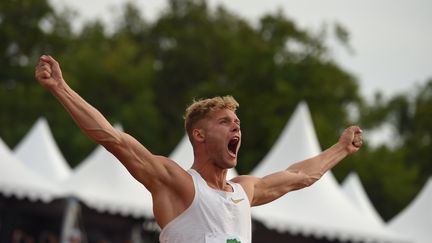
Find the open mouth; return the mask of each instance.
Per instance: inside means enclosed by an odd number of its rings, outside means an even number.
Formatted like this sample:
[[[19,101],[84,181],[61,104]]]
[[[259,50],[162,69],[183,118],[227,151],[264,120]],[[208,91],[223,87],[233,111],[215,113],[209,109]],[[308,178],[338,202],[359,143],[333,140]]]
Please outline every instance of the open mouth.
[[[234,137],[230,140],[228,144],[228,148],[229,152],[233,154],[234,155],[238,154],[237,153],[237,151],[238,145],[240,140],[238,136]]]

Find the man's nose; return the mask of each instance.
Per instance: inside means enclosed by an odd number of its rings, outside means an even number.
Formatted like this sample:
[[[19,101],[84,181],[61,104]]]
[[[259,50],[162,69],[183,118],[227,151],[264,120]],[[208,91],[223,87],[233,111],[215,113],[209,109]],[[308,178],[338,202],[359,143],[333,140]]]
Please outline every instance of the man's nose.
[[[236,123],[233,123],[232,131],[235,132],[240,131],[240,125]]]

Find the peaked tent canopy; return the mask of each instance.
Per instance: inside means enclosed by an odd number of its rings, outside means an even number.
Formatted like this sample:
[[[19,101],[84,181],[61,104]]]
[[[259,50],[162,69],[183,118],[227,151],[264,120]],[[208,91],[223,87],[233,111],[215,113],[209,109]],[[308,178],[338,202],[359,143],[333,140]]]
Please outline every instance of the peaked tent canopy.
[[[101,146],[98,146],[85,160],[78,165],[69,179],[64,182],[64,186],[67,192],[81,200],[88,206],[101,212],[107,212],[113,214],[120,214],[124,216],[130,215],[134,217],[153,217],[151,193],[140,183],[134,179],[124,166],[109,152]]]
[[[390,228],[394,230],[405,234],[415,239],[415,243],[430,243],[432,239],[432,177],[430,177],[423,188],[411,203],[402,211],[391,220],[390,220],[388,224]]]
[[[345,179],[342,183],[342,190],[352,202],[354,204],[361,210],[365,217],[369,217],[372,220],[382,225],[386,225],[383,220],[370,201],[357,173],[351,172]]]
[[[20,161],[12,153],[5,143],[0,138],[0,192],[7,197],[14,196],[19,199],[26,198],[32,201],[40,200],[47,203],[62,195],[60,188],[57,187],[29,169]]]
[[[192,166],[194,159],[193,149],[187,135],[185,135],[173,151],[169,157],[174,161],[180,165],[183,169],[188,170]],[[233,169],[228,170],[227,177],[228,181],[229,180],[237,176],[238,176],[238,174],[234,167]]]
[[[20,142],[16,147],[14,151],[16,156],[26,165],[34,171],[45,178],[52,181],[57,182],[67,179],[71,173],[71,169],[61,153],[53,137],[47,122],[45,118],[39,118],[28,133]]]
[[[352,204],[348,200],[341,190],[332,173],[328,172],[317,182],[311,187],[290,193],[268,204],[253,208],[252,215],[269,228],[281,231],[287,231],[294,235],[299,233],[305,236],[313,236],[317,238],[325,237],[332,240],[359,242],[406,242],[382,227],[382,226],[366,217]],[[290,164],[319,154],[320,149],[307,105],[303,101],[298,106],[292,117],[277,141],[263,160],[253,171],[253,175],[261,177],[277,171],[285,170]]]

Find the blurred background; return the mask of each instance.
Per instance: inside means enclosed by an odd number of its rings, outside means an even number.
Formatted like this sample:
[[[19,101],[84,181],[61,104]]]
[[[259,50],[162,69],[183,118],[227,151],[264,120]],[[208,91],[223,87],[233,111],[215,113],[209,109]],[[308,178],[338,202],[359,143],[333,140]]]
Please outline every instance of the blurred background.
[[[331,170],[340,183],[351,172],[357,172],[371,201],[384,221],[388,221],[404,209],[418,194],[432,173],[432,47],[432,31],[427,26],[432,22],[431,4],[421,0],[402,3],[343,2],[293,1],[234,1],[175,0],[163,1],[117,1],[7,0],[0,3],[0,137],[9,148],[16,148],[39,117],[45,117],[67,165],[74,169],[97,147],[78,128],[56,99],[37,84],[34,78],[34,68],[41,54],[50,54],[60,62],[64,76],[70,86],[105,115],[113,123],[117,123],[156,154],[169,155],[184,135],[182,114],[194,98],[231,94],[240,102],[238,115],[242,122],[243,141],[237,171],[241,174],[249,174],[270,150],[299,103],[303,101],[307,103],[321,148],[325,149],[336,142],[342,130],[350,124],[359,124],[365,132],[363,149]],[[3,196],[3,213],[13,207],[28,210],[37,208],[40,215],[47,215],[42,202],[25,204],[17,198]],[[67,201],[54,201],[50,215],[55,219],[70,205]],[[145,224],[136,219],[121,218],[125,228]],[[151,217],[145,221],[146,229],[154,229]],[[0,231],[7,218],[14,218],[12,214],[0,220]],[[151,239],[157,239],[157,233],[151,233]],[[52,230],[59,233],[58,227]]]

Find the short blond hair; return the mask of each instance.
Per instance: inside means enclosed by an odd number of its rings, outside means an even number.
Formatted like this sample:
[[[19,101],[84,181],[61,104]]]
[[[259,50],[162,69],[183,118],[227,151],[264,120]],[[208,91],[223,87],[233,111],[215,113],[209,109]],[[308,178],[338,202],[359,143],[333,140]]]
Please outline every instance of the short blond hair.
[[[185,129],[190,139],[195,124],[199,121],[206,117],[209,113],[209,112],[217,110],[228,109],[235,112],[239,105],[239,104],[232,96],[228,95],[226,96],[217,96],[212,98],[196,100],[193,100],[193,103],[187,108],[185,112],[184,117],[185,122],[184,123]]]

